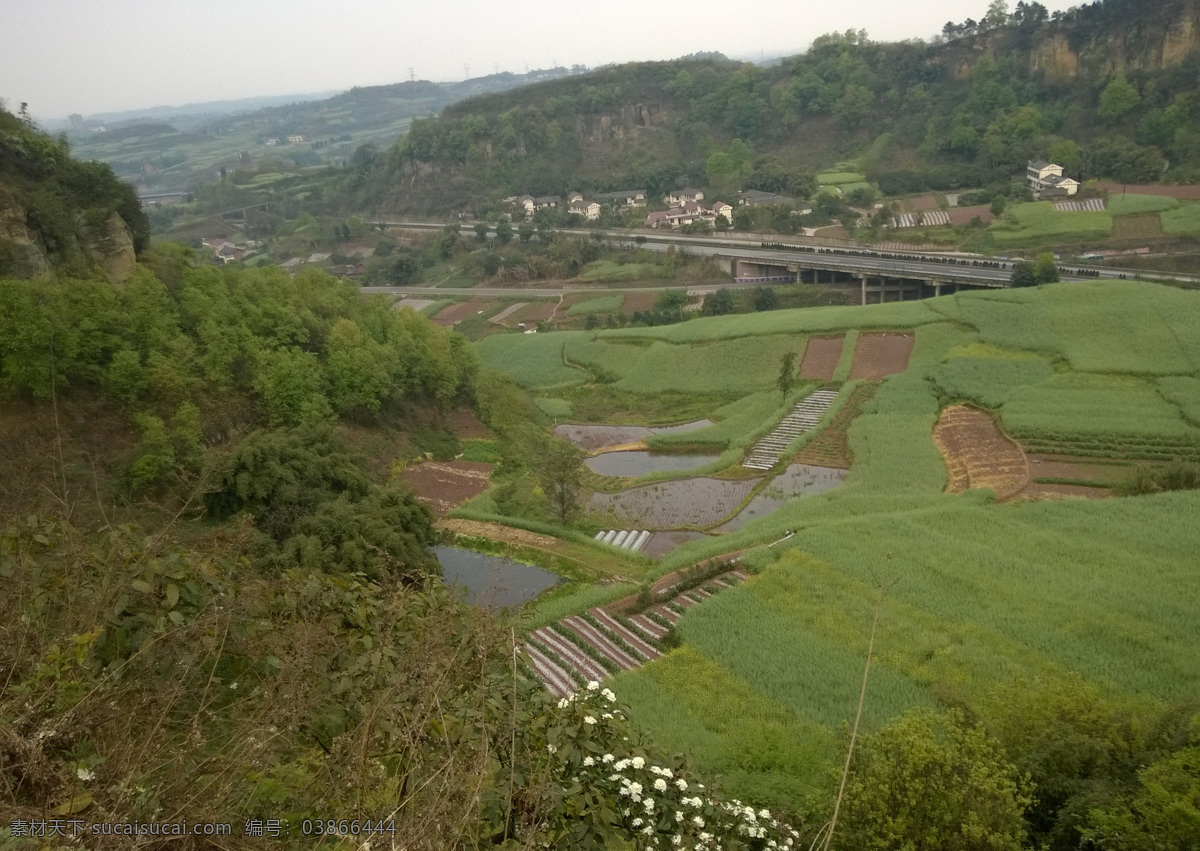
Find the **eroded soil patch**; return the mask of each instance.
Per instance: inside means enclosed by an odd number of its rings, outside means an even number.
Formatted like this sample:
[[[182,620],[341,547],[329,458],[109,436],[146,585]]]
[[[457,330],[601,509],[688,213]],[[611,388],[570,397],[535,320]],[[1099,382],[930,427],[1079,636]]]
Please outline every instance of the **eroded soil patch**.
[[[439,520],[436,527],[450,532],[467,536],[487,538],[499,542],[523,546],[545,549],[558,543],[557,539],[525,530],[498,524],[455,518]]]
[[[856,344],[850,378],[852,380],[862,379],[872,381],[878,381],[890,375],[903,372],[907,367],[915,338],[910,334],[879,333],[861,334]]]
[[[843,346],[843,336],[836,337],[814,337],[808,341],[800,367],[800,377],[804,379],[831,380],[839,362]]]
[[[492,469],[492,464],[466,461],[450,461],[446,462],[428,462],[405,469],[400,479],[412,487],[418,500],[430,506],[434,513],[440,517],[486,490],[488,486],[488,477]]]
[[[879,385],[873,383],[860,385],[845,405],[836,415],[833,421],[803,448],[795,459],[800,463],[809,465],[849,469],[853,460],[848,441],[848,429],[860,412],[863,406],[874,394]]]
[[[961,493],[969,489],[992,488],[999,500],[1012,499],[1030,483],[1029,468],[1023,449],[1000,432],[990,414],[962,404],[944,409],[934,429],[934,439],[941,452],[947,468],[949,478],[947,489],[949,493]]]

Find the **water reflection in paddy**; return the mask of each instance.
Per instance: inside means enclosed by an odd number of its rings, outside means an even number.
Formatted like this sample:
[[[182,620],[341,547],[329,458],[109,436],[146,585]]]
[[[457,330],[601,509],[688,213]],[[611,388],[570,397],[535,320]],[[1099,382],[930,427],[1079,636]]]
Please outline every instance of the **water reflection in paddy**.
[[[438,546],[432,549],[443,568],[443,581],[448,585],[456,584],[466,589],[468,602],[489,608],[512,607],[529,601],[546,589],[560,582],[560,577],[548,571],[504,558],[452,547]]]
[[[745,508],[729,521],[719,527],[716,531],[729,532],[737,531],[750,521],[763,517],[780,508],[793,498],[820,493],[835,488],[841,484],[849,471],[841,469],[799,464],[792,464],[753,498]]]
[[[676,471],[685,471],[698,468],[716,460],[719,455],[667,454],[654,454],[644,451],[628,451],[607,453],[586,459],[587,466],[594,472],[609,476],[635,477],[653,472]]]

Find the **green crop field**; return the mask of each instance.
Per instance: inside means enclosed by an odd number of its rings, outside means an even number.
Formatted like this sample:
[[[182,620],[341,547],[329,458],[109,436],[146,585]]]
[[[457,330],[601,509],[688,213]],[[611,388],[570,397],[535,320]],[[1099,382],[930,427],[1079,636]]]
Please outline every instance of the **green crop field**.
[[[552,334],[499,334],[486,337],[475,344],[481,359],[486,365],[508,373],[522,385],[531,389],[551,389],[584,383],[587,376],[583,371],[569,367],[563,362],[563,347],[575,336],[583,332],[560,332]]]
[[[1113,216],[1160,212],[1173,209],[1181,203],[1177,199],[1159,196],[1135,194],[1130,194],[1124,196],[1114,195],[1109,198],[1107,204],[1108,210]]]
[[[1158,708],[1200,693],[1200,584],[1195,582],[1195,553],[1200,547],[1200,492],[997,505],[989,491],[946,494],[947,468],[931,436],[941,406],[963,400],[994,411],[1001,428],[1031,449],[1121,460],[1200,459],[1200,293],[1140,282],[1096,282],[958,295],[917,303],[785,311],[691,320],[677,325],[512,339],[503,367],[524,383],[549,380],[530,364],[562,351],[610,381],[566,390],[578,416],[592,394],[637,408],[640,393],[666,422],[672,405],[688,417],[709,416],[716,424],[698,431],[654,436],[652,446],[707,445],[723,448],[723,462],[778,420],[790,405],[773,386],[780,353],[799,350],[810,333],[845,333],[847,341],[836,381],[842,383],[860,330],[891,328],[916,335],[908,369],[883,381],[847,431],[853,465],[841,487],[795,500],[729,534],[707,536],[673,551],[650,569],[654,576],[738,549],[755,578],[686,611],[676,628],[682,645],[654,663],[614,678],[612,687],[657,740],[723,776],[730,793],[770,806],[801,808],[829,791],[843,748],[839,735],[854,718],[873,609],[881,583],[886,588],[862,722],[870,732],[911,707],[964,704],[986,721],[998,710],[998,694],[1024,680],[1079,677],[1108,697]],[[486,339],[477,346],[485,363],[492,361]]]
[[[1109,237],[1112,226],[1112,216],[1108,211],[1058,212],[1050,202],[1036,202],[1017,205],[1009,208],[1001,221],[992,225],[988,231],[997,245],[1006,247],[1055,239],[1084,240],[1104,240]]]
[[[805,338],[782,335],[766,335],[716,341],[700,345],[676,345],[657,341],[647,348],[634,366],[617,384],[619,388],[638,393],[683,392],[736,392],[748,390],[764,390],[773,386],[778,378],[780,361],[787,352],[795,354],[803,351]]]
[[[659,266],[649,263],[618,263],[608,260],[599,260],[587,265],[578,276],[578,280],[585,282],[599,282],[632,281],[662,278],[662,271]]]
[[[596,298],[578,302],[570,306],[567,310],[567,315],[572,316],[603,313],[618,313],[624,300],[624,293],[616,293],[602,296]]]
[[[1174,236],[1183,235],[1191,235],[1200,233],[1200,202],[1180,205],[1161,214],[1161,218],[1163,229],[1166,234]]]
[[[824,185],[854,184],[859,183],[865,184],[866,179],[864,175],[855,172],[845,171],[831,172],[821,173],[817,175],[817,182]]]

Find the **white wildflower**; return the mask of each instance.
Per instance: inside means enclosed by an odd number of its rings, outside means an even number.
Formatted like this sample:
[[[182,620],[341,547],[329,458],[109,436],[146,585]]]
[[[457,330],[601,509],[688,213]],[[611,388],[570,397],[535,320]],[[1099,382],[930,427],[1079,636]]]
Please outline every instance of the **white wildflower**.
[[[588,715],[584,717],[584,722],[589,725],[594,725],[597,723],[597,719],[593,716]]]
[[[557,752],[557,748],[553,743],[547,745],[547,749],[549,753],[553,754]]]
[[[629,788],[633,794],[639,794],[644,790],[640,783],[633,782],[629,784]]]
[[[599,685],[598,681],[589,681],[586,688],[590,691],[594,691],[598,689]]]
[[[770,818],[769,810],[763,809],[758,812],[759,817],[764,818]]]
[[[631,762],[635,769],[640,770],[645,766],[645,760],[641,757],[634,757]]]
[[[686,781],[681,778],[676,781],[676,785],[680,791],[686,791],[688,785]]]
[[[602,761],[607,764],[612,763],[615,758],[613,754],[609,753],[610,754],[606,754],[602,757]]]
[[[586,767],[591,767],[595,765],[595,759],[590,756],[586,756],[583,761],[583,765]]]
[[[630,764],[630,760],[626,759],[623,759],[616,762],[613,768],[618,771],[622,771],[626,769]]]
[[[652,812],[655,806],[653,798],[647,798],[643,803],[644,807],[648,813]]]
[[[684,818],[684,814],[680,811],[676,811],[675,816],[677,822],[682,822]]]
[[[660,778],[654,782],[654,788],[659,791],[665,791],[667,788],[667,784],[665,780]]]
[[[610,689],[606,688],[600,693],[610,702],[615,702],[615,695]]]
[[[77,775],[78,779],[85,782],[89,782],[95,778],[95,773],[83,767],[77,769]]]
[[[634,827],[640,827],[643,823],[643,819],[639,817],[634,819],[630,824]]]
[[[239,687],[237,682],[232,682],[229,687],[231,690],[235,690]]]
[[[694,816],[692,820],[694,824],[698,827],[704,827],[705,823],[703,818],[699,816]]]
[[[559,709],[564,709],[569,705],[569,701],[565,698],[561,698],[557,704]]]

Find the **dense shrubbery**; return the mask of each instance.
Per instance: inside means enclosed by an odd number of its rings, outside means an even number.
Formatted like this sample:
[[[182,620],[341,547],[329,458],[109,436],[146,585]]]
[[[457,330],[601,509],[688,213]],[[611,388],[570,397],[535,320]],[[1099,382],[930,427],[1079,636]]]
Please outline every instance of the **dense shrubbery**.
[[[35,238],[53,264],[70,274],[87,274],[91,260],[88,249],[90,227],[103,226],[115,211],[129,229],[135,251],[140,253],[148,246],[150,229],[133,187],[117,180],[110,167],[102,163],[72,160],[65,139],[56,140],[41,132],[31,123],[0,108],[0,189],[7,189],[24,212]],[[11,274],[13,270],[6,268],[4,246],[0,243],[0,274]]]

